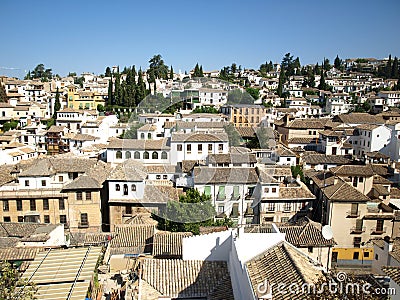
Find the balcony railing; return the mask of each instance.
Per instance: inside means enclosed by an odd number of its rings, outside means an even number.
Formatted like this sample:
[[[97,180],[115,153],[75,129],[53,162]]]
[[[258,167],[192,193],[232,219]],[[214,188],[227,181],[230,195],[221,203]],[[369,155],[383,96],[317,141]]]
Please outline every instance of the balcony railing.
[[[381,228],[371,228],[371,234],[375,235],[379,235],[385,233],[386,233],[387,228],[385,227]]]
[[[78,225],[79,228],[88,228],[89,226],[89,222],[79,222]]]
[[[365,232],[366,231],[366,227],[365,226],[363,227],[352,227],[350,230],[350,234],[360,234]]]
[[[360,212],[359,211],[353,212],[355,211],[347,211],[347,217],[350,218],[356,218],[360,216]]]

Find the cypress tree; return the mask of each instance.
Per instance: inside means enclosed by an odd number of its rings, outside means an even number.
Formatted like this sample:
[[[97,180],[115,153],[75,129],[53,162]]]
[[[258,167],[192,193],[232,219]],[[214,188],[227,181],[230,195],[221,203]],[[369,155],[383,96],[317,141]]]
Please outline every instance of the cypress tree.
[[[171,64],[170,71],[169,79],[173,80],[174,78],[174,73],[172,65]]]
[[[281,68],[279,78],[278,89],[277,87],[277,92],[280,98],[281,96],[282,98],[283,92],[283,86],[285,82],[285,72],[281,66]]]
[[[386,66],[385,72],[385,76],[386,78],[390,78],[392,71],[392,62],[391,55],[389,55],[389,59]]]
[[[204,77],[202,65],[201,64],[199,71],[199,77]]]
[[[391,78],[397,79],[398,77],[399,79],[399,70],[398,59],[399,58],[395,57],[392,65]]]
[[[121,105],[122,100],[121,97],[121,89],[120,78],[120,74],[118,73],[115,74],[114,92],[115,104],[117,105]]]
[[[107,105],[112,105],[113,103],[113,86],[112,79],[109,80],[108,91],[108,96]]]
[[[61,106],[60,99],[59,89],[57,86],[55,98],[54,111],[54,117],[56,117],[56,112],[60,110]]]

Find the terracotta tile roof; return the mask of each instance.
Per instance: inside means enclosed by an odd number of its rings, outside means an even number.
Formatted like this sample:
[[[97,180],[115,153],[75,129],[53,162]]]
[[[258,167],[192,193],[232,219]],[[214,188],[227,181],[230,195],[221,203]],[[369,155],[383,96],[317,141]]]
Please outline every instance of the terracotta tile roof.
[[[176,167],[169,164],[160,164],[158,165],[147,165],[143,167],[145,172],[149,174],[156,174],[171,173],[175,173],[176,171]]]
[[[296,119],[292,121],[286,126],[283,127],[285,127],[293,129],[324,129],[324,122],[318,119]]]
[[[382,270],[386,275],[390,277],[390,279],[394,281],[397,285],[400,285],[400,267],[398,266],[384,266],[383,265]]]
[[[148,283],[154,289],[164,296],[175,298],[203,298],[212,300],[221,299],[232,300],[234,299],[228,267],[226,262],[218,261],[181,260],[173,259],[144,259],[143,266],[142,280]],[[145,294],[149,294],[147,291]]]
[[[0,249],[0,260],[3,261],[10,261],[29,260],[34,260],[35,256],[43,249],[36,247],[25,247],[21,248],[13,247],[12,248],[2,249]]]
[[[257,162],[255,154],[249,153],[238,154],[234,154],[230,153],[231,154],[212,154],[208,155],[208,162],[213,164],[224,163],[234,163],[238,164],[247,163],[255,163]]]
[[[182,254],[182,238],[187,237],[194,235],[190,232],[158,232],[154,235],[153,244],[153,250],[152,255],[156,257],[163,257],[170,256],[180,258]]]
[[[5,184],[13,181],[14,179],[15,178],[11,175],[11,171],[15,169],[15,166],[11,165],[2,165],[0,169],[0,186],[1,186]]]
[[[333,121],[338,122],[350,124],[383,124],[386,122],[385,121],[381,116],[368,114],[369,113],[354,113],[354,112],[350,114],[344,114],[333,117]]]
[[[74,135],[71,139],[71,140],[82,141],[93,141],[97,139],[98,139],[100,138],[87,134],[78,134]]]
[[[302,157],[303,162],[313,165],[322,164],[330,164],[343,165],[348,164],[352,162],[352,160],[347,158],[343,156],[335,155],[328,155],[316,153],[305,153]]]
[[[278,284],[284,284],[287,286],[294,284],[301,286],[305,283],[313,283],[318,277],[322,275],[322,272],[315,267],[306,257],[298,252],[291,246],[287,243],[281,242],[260,254],[249,261],[246,264],[251,284],[256,295],[256,297],[261,297],[258,291],[258,286],[267,280],[270,285],[272,285],[272,291],[273,299],[276,300],[291,299],[293,295],[280,293],[278,289]],[[296,299],[309,299],[308,295],[304,293],[296,294]]]
[[[146,124],[141,127],[136,130],[140,131],[156,131],[157,127],[155,125],[151,124]]]
[[[364,130],[371,131],[381,126],[382,125],[368,124],[360,124],[362,125],[357,125],[356,128],[359,129]]]
[[[376,151],[373,152],[367,152],[364,154],[368,157],[373,158],[380,158],[387,159],[390,157],[380,152]]]
[[[143,199],[140,199],[140,203],[156,203],[165,204],[169,201],[177,201],[179,200],[179,196],[183,193],[183,191],[172,186],[160,185],[155,185],[147,184],[146,183],[144,192]]]
[[[97,190],[102,188],[102,184],[101,184],[95,179],[85,174],[82,174],[82,175],[73,180],[73,181],[62,188],[66,191],[73,190],[91,189],[95,189]]]
[[[304,184],[302,184],[296,187],[280,187],[279,190],[279,199],[285,200],[294,199],[315,199],[315,197],[308,189]]]
[[[387,176],[394,172],[392,171],[387,167],[389,166],[385,166],[377,164],[371,164],[372,169],[374,173],[382,176]]]
[[[150,252],[154,234],[155,232],[155,225],[116,225],[115,230],[115,234],[114,238],[110,242],[110,248],[111,254],[135,254],[139,253]]]
[[[250,138],[255,137],[256,133],[254,128],[252,127],[235,127],[236,131],[238,132],[240,136],[246,138]]]
[[[366,202],[371,200],[371,199],[360,192],[355,188],[349,184],[345,182],[339,178],[337,183],[332,185],[329,185],[324,188],[324,193],[327,197],[329,199],[332,201],[339,202]]]
[[[331,172],[336,175],[341,176],[364,176],[369,177],[374,175],[375,173],[371,165],[343,165],[341,166],[335,167],[330,169]]]
[[[228,136],[226,133],[173,133],[171,138],[171,142],[227,142],[229,141]]]
[[[49,133],[56,133],[63,132],[65,128],[64,126],[59,126],[53,125],[46,131]]]
[[[129,160],[125,160],[122,164],[117,165],[111,173],[108,178],[109,180],[132,181],[143,181],[147,176],[147,174],[144,169],[143,164],[137,161],[132,159],[127,159]]]
[[[228,230],[228,227],[226,226],[211,226],[203,227],[203,226],[199,228],[200,235],[207,234],[211,233],[224,231]]]
[[[225,125],[230,124],[226,122],[203,122],[193,121],[189,122],[181,121],[177,121],[176,124],[177,130],[183,129],[198,128],[205,128],[203,129],[210,128],[224,128]]]
[[[182,172],[187,173],[191,171],[195,166],[198,166],[198,161],[194,160],[183,160],[181,166]]]
[[[390,195],[390,194],[387,187],[386,187],[381,184],[373,184],[372,189],[374,189],[379,195],[380,196],[386,196]]]
[[[316,138],[308,137],[295,137],[287,140],[287,143],[290,144],[309,144],[313,143],[315,144],[317,140]]]
[[[164,139],[156,140],[148,140],[126,139],[112,139],[109,144],[107,148],[108,149],[122,149],[143,150],[159,150],[163,149],[165,150],[169,150],[170,148],[167,144],[167,140],[165,137]]]
[[[400,189],[392,187],[390,193],[391,200],[392,199],[400,199]]]
[[[177,122],[166,121],[165,123],[164,121],[164,126],[162,127],[166,129],[170,129],[174,127],[175,127],[176,123]]]
[[[386,184],[391,185],[391,181],[377,174],[375,176],[374,174],[373,180],[373,184]]]
[[[194,167],[194,180],[195,184],[204,184],[211,183],[209,184],[225,183],[257,183],[258,177],[255,168],[225,168],[203,167]]]

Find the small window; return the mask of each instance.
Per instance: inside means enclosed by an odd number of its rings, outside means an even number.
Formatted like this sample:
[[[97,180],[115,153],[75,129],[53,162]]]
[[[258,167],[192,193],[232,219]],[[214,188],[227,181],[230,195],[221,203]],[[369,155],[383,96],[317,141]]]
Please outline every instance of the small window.
[[[134,159],[140,159],[140,152],[136,151],[134,153]]]
[[[65,204],[64,199],[59,199],[59,210],[64,210],[65,208]]]
[[[313,247],[308,247],[308,251],[309,253],[313,253]]]
[[[23,216],[18,216],[17,219],[19,223],[25,222],[24,221],[24,220]]]
[[[4,212],[9,211],[9,201],[7,200],[3,200],[3,210]]]
[[[353,254],[353,258],[354,260],[358,260],[359,258],[359,252],[354,252]]]
[[[126,151],[125,153],[125,157],[126,159],[130,159],[131,157],[131,152],[130,151]]]
[[[364,252],[364,256],[365,258],[369,258],[370,254],[370,252],[366,251],[368,252]]]
[[[88,214],[86,213],[81,213],[80,220],[82,221],[80,222],[82,226],[88,226],[89,222],[88,224]]]
[[[47,199],[43,199],[43,210],[49,210],[49,200]]]
[[[41,180],[41,186],[46,186],[46,180]]]
[[[59,176],[58,178],[59,182],[63,182],[63,176]]]
[[[375,260],[378,260],[379,258],[378,254],[375,254]]]
[[[60,223],[62,224],[66,224],[67,222],[67,220],[66,215],[62,215],[58,216],[60,217]]]
[[[120,191],[120,185],[118,184],[115,185],[115,190],[118,191]]]
[[[16,203],[17,211],[22,211],[22,207],[23,209],[22,204],[22,200],[16,200]]]
[[[223,151],[223,144],[219,144],[218,147],[218,151],[221,152]]]
[[[182,144],[178,144],[177,147],[177,151],[182,151]]]
[[[167,180],[168,179],[168,175],[163,175],[163,180]]]
[[[131,186],[131,191],[136,191],[136,186],[137,185],[133,184]]]
[[[159,180],[161,179],[161,175],[156,175],[156,179]]]
[[[202,144],[198,144],[198,153],[202,153]]]
[[[188,144],[186,147],[187,153],[191,153],[191,144]]]
[[[359,177],[359,181],[361,184],[364,180],[364,178],[363,177]]]
[[[86,191],[85,194],[86,200],[92,200],[91,193],[91,191]]]
[[[152,159],[158,159],[158,154],[155,150],[152,154]]]
[[[82,200],[83,199],[82,194],[83,193],[79,191],[77,192],[76,193],[76,200]]]
[[[123,186],[123,195],[128,195],[128,186],[129,185],[125,184]]]
[[[276,193],[277,189],[275,187],[273,188],[272,189],[272,193]]]
[[[31,199],[30,202],[30,210],[32,211],[36,211],[36,200],[35,199]]]
[[[143,159],[149,159],[149,152],[145,151],[143,154]]]
[[[44,215],[44,223],[50,223],[50,216],[48,215]]]
[[[212,144],[208,144],[208,151],[210,154],[213,150],[213,145]]]
[[[161,154],[161,159],[167,159],[167,152],[163,151]]]
[[[9,216],[4,216],[4,222],[11,222],[11,217]]]
[[[25,186],[29,186],[29,180],[25,180]]]
[[[118,150],[116,153],[116,159],[122,159],[122,152]]]
[[[265,187],[267,188],[264,188],[264,193],[269,193],[269,188]]]
[[[128,205],[126,205],[125,208],[125,214],[130,215],[132,214],[132,206]]]

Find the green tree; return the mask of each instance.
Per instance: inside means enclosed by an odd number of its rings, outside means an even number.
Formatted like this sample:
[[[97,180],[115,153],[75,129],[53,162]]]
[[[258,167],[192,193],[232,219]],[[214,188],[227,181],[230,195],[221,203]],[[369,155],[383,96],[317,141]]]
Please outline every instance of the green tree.
[[[386,78],[390,78],[392,73],[392,62],[391,55],[389,55],[389,57],[385,70],[385,76]]]
[[[246,92],[250,94],[254,100],[257,100],[259,97],[259,89],[255,88],[248,87],[247,89],[246,87]]]
[[[149,61],[149,74],[153,74],[149,81],[151,83],[155,82],[155,79],[167,79],[168,77],[168,71],[169,71],[168,67],[164,62],[161,55],[157,54],[152,57]]]
[[[104,112],[105,110],[104,106],[102,104],[98,104],[97,107],[97,111],[100,112]]]
[[[225,132],[227,133],[229,141],[229,146],[235,146],[235,147],[239,146],[243,143],[243,139],[242,138],[236,129],[234,125],[230,123],[231,124],[225,125],[224,126]]]
[[[396,56],[393,61],[391,74],[391,78],[396,79],[400,78],[399,77],[399,68],[398,59]]]
[[[334,65],[335,69],[339,69],[337,70],[341,69],[342,61],[339,57],[338,55],[337,55],[334,61]]]
[[[200,194],[198,190],[194,189],[188,189],[184,195],[181,195],[179,201],[168,201],[165,209],[159,215],[152,214],[152,218],[158,221],[157,227],[160,229],[175,232],[191,232],[195,234],[199,234],[199,230],[201,226],[211,226],[215,224],[214,220],[215,210],[211,201],[211,197],[204,194]]]
[[[111,77],[112,75],[110,67],[106,67],[105,73],[105,77]]]
[[[321,90],[327,90],[328,88],[328,86],[325,81],[325,77],[324,72],[322,72],[320,80],[320,84],[318,85],[318,89]]]
[[[5,122],[3,125],[3,130],[4,132],[14,129],[18,127],[18,121],[14,120],[10,120],[9,122]]]
[[[283,86],[286,80],[285,73],[285,72],[282,68],[281,66],[281,70],[279,75],[279,79],[277,91],[278,96],[281,97],[283,96]]]
[[[24,80],[30,80],[31,78],[31,72],[29,69],[26,75],[25,74]]]
[[[30,76],[33,79],[40,79],[43,81],[47,81],[52,78],[52,69],[46,69],[44,65],[45,64],[38,64],[31,73]]]
[[[55,98],[54,111],[54,118],[56,118],[56,112],[60,110],[61,106],[60,99],[59,89],[57,86]]]
[[[118,71],[115,75],[114,90],[114,94],[115,104],[118,105],[122,105],[122,96],[121,89],[120,74]]]
[[[74,84],[75,84],[79,85],[82,89],[84,81],[84,77],[75,77],[74,80]]]
[[[125,131],[125,132],[121,137],[124,139],[136,139],[138,138],[137,134],[137,130],[145,124],[139,123],[133,123],[135,124],[130,124],[130,125],[129,129]]]
[[[172,65],[171,64],[169,75],[169,79],[173,80],[174,78],[174,73]]]
[[[201,113],[218,114],[219,112],[219,110],[212,106],[200,106],[202,107],[197,107],[191,112],[194,113]]]
[[[35,295],[37,291],[37,287],[26,279],[22,279],[19,274],[17,270],[13,268],[8,262],[0,262],[0,274],[1,272],[0,281],[0,299],[5,300],[24,300],[35,299]]]
[[[107,105],[112,105],[113,103],[113,86],[112,79],[109,80],[108,88],[108,92]]]

